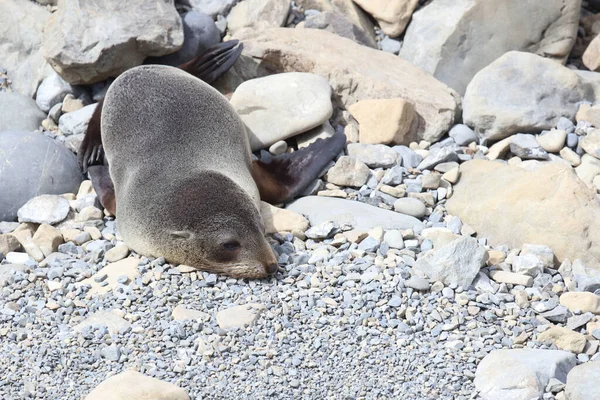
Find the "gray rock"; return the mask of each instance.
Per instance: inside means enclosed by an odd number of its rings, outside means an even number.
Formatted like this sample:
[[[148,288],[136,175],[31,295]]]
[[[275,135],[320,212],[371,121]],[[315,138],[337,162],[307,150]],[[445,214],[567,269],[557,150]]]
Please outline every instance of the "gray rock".
[[[570,400],[590,400],[600,398],[600,385],[597,383],[600,382],[600,360],[582,364],[575,367],[568,373],[565,389],[566,397]]]
[[[165,65],[178,66],[193,59],[197,56],[204,53],[208,48],[219,43],[221,38],[221,35],[212,18],[207,14],[197,11],[191,11],[182,15],[182,19],[184,36],[184,41],[182,47],[174,53],[159,57],[149,57],[144,62],[148,64],[161,64]]]
[[[2,15],[7,16],[2,22],[0,29],[0,64],[7,70],[12,82],[11,86],[14,91],[30,98],[34,97],[39,83],[53,71],[40,52],[44,28],[51,14],[48,10],[30,1],[12,0],[2,0]]]
[[[348,18],[339,12],[333,11],[326,11],[318,14],[307,17],[305,21],[304,27],[310,29],[320,29],[328,31],[349,39],[366,46],[372,47],[376,47],[376,44],[372,36],[363,31],[359,26],[355,24]]]
[[[502,8],[486,1],[452,0],[436,0],[414,13],[410,24],[406,32],[400,56],[437,78],[462,94],[475,74],[508,51],[517,50],[532,52],[547,57],[562,61],[566,60],[577,35],[580,5],[580,1],[551,0],[544,2],[544,8],[534,1],[504,0]]]
[[[413,229],[418,232],[424,230],[424,225],[417,219],[413,217],[386,210],[363,203],[344,199],[323,197],[321,196],[308,196],[299,199],[286,206],[286,208],[297,213],[306,215],[313,227],[327,221],[334,221],[339,225],[350,224],[355,230],[367,231],[375,227],[380,226],[384,229]]]
[[[242,30],[262,31],[271,28],[281,27],[285,25],[291,4],[291,0],[246,0],[236,4],[231,10],[227,17],[229,33],[234,36]]]
[[[398,164],[399,158],[399,153],[386,145],[378,144],[349,143],[347,146],[348,155],[357,159],[371,168],[390,168]]]
[[[412,198],[400,198],[394,202],[394,209],[396,212],[412,216],[417,218],[421,218],[425,215],[426,211],[426,207],[424,203],[418,199]]]
[[[583,291],[594,292],[600,289],[600,271],[596,269],[591,268],[586,266],[581,260],[577,259],[572,263],[571,272],[571,278],[575,283],[578,291]]]
[[[543,272],[544,264],[540,258],[533,254],[529,253],[527,254],[521,255],[514,257],[513,264],[513,271],[519,273],[535,277]]]
[[[66,136],[79,135],[84,134],[87,130],[88,124],[97,105],[96,103],[84,107],[76,111],[64,114],[59,118],[59,129],[62,134]]]
[[[417,290],[422,291],[426,291],[430,289],[429,281],[426,279],[415,276],[412,277],[405,281],[405,286]]]
[[[3,221],[1,222],[0,223],[0,234],[4,234],[12,232],[21,225],[17,222],[11,222]]]
[[[108,360],[117,362],[121,356],[120,347],[114,344],[113,345],[107,346],[101,349],[100,353],[101,353],[102,357]]]
[[[9,283],[13,280],[13,275],[17,272],[25,272],[31,269],[25,265],[17,264],[2,264],[0,267],[0,287],[2,287]]]
[[[362,162],[352,157],[343,156],[338,159],[333,167],[327,172],[326,179],[327,181],[337,185],[345,186],[360,187],[366,183],[371,173],[370,169]]]
[[[542,261],[544,268],[554,268],[555,262],[555,256],[553,250],[549,246],[534,244],[524,244],[521,251],[520,255],[532,254]]]
[[[590,312],[589,312],[579,315],[575,315],[568,318],[567,321],[566,326],[568,329],[575,330],[585,325],[594,318],[594,314]]]
[[[364,251],[367,252],[376,252],[380,245],[380,241],[376,238],[371,236],[368,236],[368,237],[361,241],[358,247],[359,249]]]
[[[387,36],[386,35],[379,43],[379,48],[383,51],[395,54],[398,54],[401,48],[402,42],[398,40],[393,39]]]
[[[0,187],[0,220],[11,221],[17,218],[17,210],[33,197],[44,194],[76,193],[83,177],[77,163],[76,157],[67,149],[58,142],[38,133],[16,132],[0,132]]]
[[[9,131],[34,131],[40,128],[42,120],[46,118],[46,114],[40,110],[34,100],[24,95],[17,93],[0,92],[0,132]]]
[[[43,55],[50,62],[61,77],[71,84],[85,84],[97,82],[115,76],[128,69],[141,64],[147,56],[160,56],[174,52],[182,46],[184,37],[181,19],[172,3],[154,2],[139,0],[122,1],[118,0],[106,0],[101,3],[93,2],[81,2],[77,0],[64,0],[45,26],[42,48]]]
[[[405,246],[402,234],[399,230],[389,230],[385,232],[384,237],[384,241],[390,248],[397,249],[403,249]]]
[[[569,134],[575,131],[575,126],[571,120],[563,117],[561,117],[558,121],[556,126],[558,130],[563,130]]]
[[[49,224],[51,225],[60,222],[66,218],[70,209],[69,203],[64,197],[57,195],[46,195],[48,194],[35,197],[25,203],[18,211],[19,222],[31,222],[41,224]]]
[[[545,160],[549,159],[548,153],[542,148],[536,139],[534,135],[530,134],[520,134],[522,133],[512,136],[510,144],[510,149],[513,154],[523,159],[534,159]]]
[[[238,0],[176,0],[176,2],[190,7],[195,10],[199,11],[210,16],[214,19],[219,15],[225,15],[228,13]]]
[[[423,159],[422,156],[414,152],[413,150],[406,146],[394,146],[393,149],[400,154],[402,162],[402,166],[406,168],[416,168]]]
[[[462,237],[447,244],[439,249],[428,252],[416,262],[413,269],[419,272],[433,281],[440,281],[447,285],[456,285],[466,289],[469,287],[487,260],[487,252],[485,248],[479,244],[475,238],[469,237]]]
[[[591,95],[581,83],[580,79],[576,73],[560,64],[533,54],[512,51],[505,54],[477,73],[467,87],[463,105],[463,118],[466,124],[473,127],[480,136],[492,140],[499,140],[519,132],[532,132],[554,128],[561,117],[574,119],[579,102]],[[540,81],[540,76],[545,77]]]
[[[382,184],[395,186],[401,184],[403,180],[403,173],[406,171],[400,166],[396,165],[387,171],[381,181]]]
[[[54,106],[63,101],[63,100],[67,94],[73,94],[77,98],[80,91],[72,86],[63,79],[54,71],[44,79],[38,88],[35,101],[40,109],[46,113],[50,111]]]
[[[473,142],[477,142],[478,138],[474,131],[469,127],[463,124],[457,124],[452,127],[449,132],[449,136],[460,146],[465,146]]]
[[[555,378],[562,382],[566,382],[567,374],[576,366],[576,356],[570,352],[555,350],[527,349],[503,349],[493,351],[480,362],[477,369],[474,383],[482,398],[486,400],[515,399],[529,399],[541,397],[551,378]]]
[[[452,147],[442,147],[431,150],[429,155],[418,164],[417,169],[423,170],[430,169],[441,163],[451,162],[454,161],[458,161],[458,156],[455,149]]]
[[[333,236],[339,230],[339,225],[335,222],[330,221],[326,221],[321,223],[306,230],[305,234],[308,238],[320,240],[328,238]]]

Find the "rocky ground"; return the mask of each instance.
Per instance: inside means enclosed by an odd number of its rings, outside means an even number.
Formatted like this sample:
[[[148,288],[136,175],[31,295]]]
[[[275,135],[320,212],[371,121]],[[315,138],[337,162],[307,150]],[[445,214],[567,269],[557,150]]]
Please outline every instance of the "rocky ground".
[[[500,9],[492,2],[325,0],[181,0],[161,7],[134,2],[106,1],[106,9],[72,0],[53,1],[0,0],[0,7],[10,15],[0,37],[0,81],[0,263],[0,398],[55,399],[216,399],[244,398],[591,399],[600,399],[600,202],[600,54],[600,4],[594,1],[506,1]],[[294,151],[337,131],[345,131],[349,145],[297,201],[283,205],[262,204],[261,213],[281,270],[266,280],[238,280],[134,254],[120,238],[115,218],[102,209],[88,179],[82,176],[75,157],[91,114],[115,75],[144,61],[176,65],[230,37],[243,40],[245,53],[217,85],[249,127],[252,150],[262,158]]]

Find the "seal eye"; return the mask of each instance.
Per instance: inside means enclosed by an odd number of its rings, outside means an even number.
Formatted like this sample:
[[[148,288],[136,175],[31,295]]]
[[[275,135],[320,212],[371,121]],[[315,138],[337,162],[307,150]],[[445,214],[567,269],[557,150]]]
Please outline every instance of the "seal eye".
[[[235,251],[239,250],[240,246],[240,243],[237,241],[233,240],[221,244],[221,246],[224,250],[232,252]]]

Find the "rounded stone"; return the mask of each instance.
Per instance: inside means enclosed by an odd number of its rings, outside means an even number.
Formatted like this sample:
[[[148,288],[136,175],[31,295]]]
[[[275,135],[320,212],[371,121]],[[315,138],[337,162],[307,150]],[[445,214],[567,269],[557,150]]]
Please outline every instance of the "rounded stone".
[[[35,101],[28,97],[18,93],[14,93],[0,92],[0,132],[17,130],[30,131],[37,130],[40,126],[42,121],[46,118],[46,114],[39,109]]]
[[[426,208],[424,203],[417,199],[411,198],[402,198],[394,201],[394,210],[397,212],[415,217],[420,218],[424,216],[426,212]]]
[[[65,219],[69,213],[70,207],[68,202],[64,197],[56,195],[41,195],[30,200],[21,207],[18,211],[19,222],[28,222],[51,225],[59,222]]]

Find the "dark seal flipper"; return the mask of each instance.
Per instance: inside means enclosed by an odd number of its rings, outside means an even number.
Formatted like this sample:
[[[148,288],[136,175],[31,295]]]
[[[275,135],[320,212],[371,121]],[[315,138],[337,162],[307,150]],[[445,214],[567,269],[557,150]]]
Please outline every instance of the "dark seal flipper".
[[[100,125],[102,108],[103,104],[103,98],[98,103],[90,120],[88,126],[86,133],[77,153],[78,161],[80,167],[85,175],[88,171],[88,167],[92,165],[102,165],[104,162],[104,154],[102,148],[102,142]]]
[[[116,201],[114,185],[110,176],[108,166],[104,165],[93,165],[88,168],[88,170],[92,183],[92,185],[102,206],[113,215],[116,215]]]
[[[220,43],[208,49],[204,54],[200,55],[188,62],[179,66],[179,68],[197,77],[207,83],[211,84],[232,67],[239,57],[243,49],[243,45],[237,40],[231,40],[226,42]]]
[[[319,174],[327,165],[346,145],[346,135],[338,132],[332,137],[325,139],[319,139],[307,147],[292,153],[288,153],[272,158],[269,162],[254,161],[251,168],[251,174],[258,188],[263,201],[273,204],[283,203],[291,200],[303,192],[311,182],[318,178]]]

